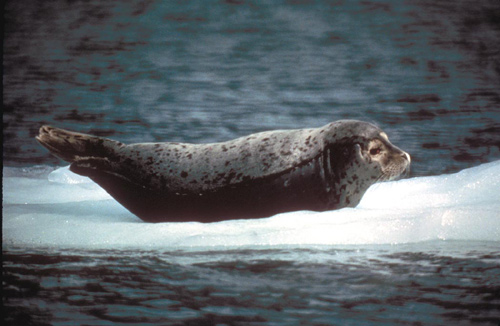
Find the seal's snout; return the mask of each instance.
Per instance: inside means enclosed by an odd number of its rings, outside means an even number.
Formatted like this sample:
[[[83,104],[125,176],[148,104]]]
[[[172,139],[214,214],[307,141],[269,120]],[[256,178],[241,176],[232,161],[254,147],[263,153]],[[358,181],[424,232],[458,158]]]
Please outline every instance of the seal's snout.
[[[410,155],[406,152],[403,151],[402,155],[400,155],[408,161],[408,163],[411,163],[411,159]]]
[[[401,156],[407,161],[406,166],[402,174],[401,173],[402,177],[407,177],[410,173],[411,158],[409,154],[406,152],[404,150]]]

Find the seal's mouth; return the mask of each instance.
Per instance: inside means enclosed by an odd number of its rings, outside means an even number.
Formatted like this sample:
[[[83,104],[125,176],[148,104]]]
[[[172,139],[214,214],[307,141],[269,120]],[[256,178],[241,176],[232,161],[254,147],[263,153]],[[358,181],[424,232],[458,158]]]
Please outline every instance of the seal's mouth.
[[[410,176],[410,166],[412,165],[408,164],[403,172],[404,173],[401,173],[397,179],[402,179],[406,178]]]
[[[394,163],[389,165],[383,169],[382,174],[378,181],[393,181],[405,178],[409,176],[410,172],[410,162],[408,161],[406,162]]]

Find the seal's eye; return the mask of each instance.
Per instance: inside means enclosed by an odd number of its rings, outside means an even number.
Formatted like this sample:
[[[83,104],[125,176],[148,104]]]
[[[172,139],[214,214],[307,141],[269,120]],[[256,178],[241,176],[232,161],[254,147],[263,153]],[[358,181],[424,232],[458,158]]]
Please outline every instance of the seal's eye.
[[[375,155],[380,154],[381,150],[381,149],[377,147],[378,148],[373,148],[370,150],[370,154],[373,155]]]

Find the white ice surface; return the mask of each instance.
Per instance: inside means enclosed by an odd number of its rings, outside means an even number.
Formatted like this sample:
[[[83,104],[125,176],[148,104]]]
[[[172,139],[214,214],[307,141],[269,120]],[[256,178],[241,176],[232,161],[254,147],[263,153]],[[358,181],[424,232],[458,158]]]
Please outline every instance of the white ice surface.
[[[430,240],[463,240],[500,241],[500,160],[461,171],[456,174],[416,178],[377,184],[369,189],[358,207],[320,213],[303,211],[282,214],[269,218],[253,220],[238,220],[207,224],[190,222],[149,224],[142,221],[127,211],[98,186],[86,178],[73,174],[65,166],[48,174],[47,168],[4,168],[3,189],[3,246],[79,248],[144,248],[226,247],[285,245],[381,244],[418,242]]]

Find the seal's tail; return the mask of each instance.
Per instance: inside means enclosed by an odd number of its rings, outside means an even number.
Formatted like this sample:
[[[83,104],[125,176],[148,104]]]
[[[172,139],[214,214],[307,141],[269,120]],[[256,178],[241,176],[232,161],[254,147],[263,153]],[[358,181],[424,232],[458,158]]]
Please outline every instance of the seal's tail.
[[[117,147],[123,146],[123,144],[113,140],[65,130],[44,125],[40,128],[39,135],[35,138],[54,155],[70,163],[72,163],[78,160],[89,158],[106,158],[113,155],[114,152]]]

